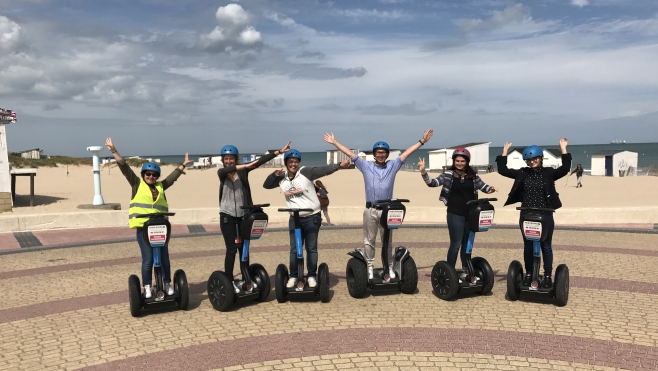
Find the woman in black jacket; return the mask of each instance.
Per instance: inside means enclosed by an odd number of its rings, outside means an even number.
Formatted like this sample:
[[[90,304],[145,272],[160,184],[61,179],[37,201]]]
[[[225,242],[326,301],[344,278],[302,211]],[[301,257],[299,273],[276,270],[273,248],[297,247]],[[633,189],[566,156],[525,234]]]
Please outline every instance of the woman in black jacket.
[[[240,207],[253,205],[247,173],[273,159],[280,154],[290,150],[290,141],[283,148],[262,156],[258,160],[245,164],[238,164],[238,149],[232,145],[226,145],[221,150],[223,168],[219,169],[217,173],[220,180],[220,228],[225,242],[226,250],[224,271],[232,281],[235,261],[235,256],[238,251],[242,256],[242,241],[237,238],[237,231],[240,227],[245,211]],[[236,294],[240,291],[236,285]]]
[[[549,167],[543,167],[543,150],[539,147],[534,145],[526,148],[523,152],[523,158],[528,166],[517,170],[507,168],[507,155],[512,143],[505,143],[502,155],[496,158],[499,173],[504,176],[515,180],[505,205],[521,202],[521,207],[540,207],[556,209],[562,206],[555,188],[555,181],[567,175],[571,167],[571,154],[567,153],[568,138],[562,138],[559,143],[562,155],[562,165],[556,169]],[[543,287],[548,288],[553,287],[551,278],[553,257],[551,245],[554,226],[553,212],[544,212],[547,222],[547,238],[541,243],[544,271]],[[523,283],[529,286],[533,271],[532,242],[524,239],[524,260],[527,271]]]

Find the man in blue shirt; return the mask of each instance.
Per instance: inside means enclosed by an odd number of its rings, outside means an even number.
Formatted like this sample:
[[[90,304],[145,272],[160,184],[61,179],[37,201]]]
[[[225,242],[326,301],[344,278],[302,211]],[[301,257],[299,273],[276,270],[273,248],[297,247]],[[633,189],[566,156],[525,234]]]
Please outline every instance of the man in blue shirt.
[[[375,254],[375,246],[377,230],[379,230],[382,241],[384,230],[379,223],[382,211],[374,208],[377,200],[392,199],[395,176],[404,163],[406,159],[428,141],[433,136],[433,129],[424,132],[422,139],[408,148],[395,160],[387,161],[390,151],[389,145],[385,142],[376,142],[373,147],[374,163],[362,160],[359,156],[353,153],[346,147],[336,141],[333,133],[324,134],[324,140],[333,145],[352,160],[355,165],[363,174],[366,196],[366,207],[363,214],[363,232],[368,275],[369,280],[373,278],[373,266]],[[388,250],[389,262],[393,262],[392,254],[392,235],[390,236]],[[391,263],[390,272],[390,277],[395,278]]]

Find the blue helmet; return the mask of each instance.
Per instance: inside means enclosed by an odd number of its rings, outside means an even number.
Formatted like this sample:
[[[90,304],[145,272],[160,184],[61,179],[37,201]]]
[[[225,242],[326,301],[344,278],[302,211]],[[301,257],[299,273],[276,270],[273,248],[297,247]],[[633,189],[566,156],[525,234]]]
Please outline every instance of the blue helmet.
[[[221,149],[220,154],[221,156],[228,155],[233,155],[237,157],[239,153],[238,154],[238,150],[235,146],[231,145],[226,145]]]
[[[542,148],[536,145],[532,145],[525,148],[522,155],[524,160],[528,160],[532,158],[539,157],[543,157],[543,152]]]
[[[383,149],[387,151],[388,152],[390,152],[390,148],[388,144],[387,143],[382,141],[377,141],[373,146],[373,152],[378,149]]]
[[[301,161],[301,154],[298,150],[294,149],[290,149],[292,150],[287,151],[284,156],[284,163],[287,164],[287,160],[291,158],[295,158]]]
[[[161,170],[158,164],[157,164],[153,162],[147,162],[142,166],[141,171],[142,173],[146,171],[153,171],[159,173],[157,174],[161,174]]]

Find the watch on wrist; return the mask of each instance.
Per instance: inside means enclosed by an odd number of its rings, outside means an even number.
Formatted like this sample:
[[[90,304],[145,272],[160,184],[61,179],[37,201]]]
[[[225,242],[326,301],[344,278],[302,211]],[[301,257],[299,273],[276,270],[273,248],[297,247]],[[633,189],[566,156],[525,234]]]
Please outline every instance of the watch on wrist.
[[[422,139],[418,141],[421,145],[422,147],[425,143],[422,141]]]

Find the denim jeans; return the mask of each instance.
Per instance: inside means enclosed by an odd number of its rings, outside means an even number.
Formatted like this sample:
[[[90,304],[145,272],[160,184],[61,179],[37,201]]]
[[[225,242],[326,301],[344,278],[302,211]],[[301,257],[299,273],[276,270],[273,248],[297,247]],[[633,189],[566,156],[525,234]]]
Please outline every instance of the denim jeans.
[[[138,228],[136,231],[136,238],[140,248],[142,259],[142,281],[143,285],[152,285],[153,255],[153,248],[144,241],[143,228]],[[168,251],[168,247],[166,246],[161,248],[161,262],[163,278],[164,283],[170,283],[171,281],[170,263]]]
[[[544,275],[552,276],[553,255],[552,250],[552,236],[554,229],[554,220],[552,212],[545,212],[544,216],[546,219],[547,237],[541,244],[541,253],[543,261]],[[532,275],[533,273],[533,241],[529,241],[524,238],[524,260],[527,274]]]
[[[306,250],[305,258],[307,267],[307,277],[315,277],[317,274],[317,263],[318,259],[317,246],[318,235],[321,225],[322,219],[319,213],[314,215],[300,219],[302,238],[302,242]],[[289,221],[290,251],[290,277],[297,277],[298,272],[296,252],[295,229],[294,218],[290,217]]]
[[[452,266],[455,267],[458,252],[460,252],[462,264],[464,267],[465,259],[465,250],[467,245],[469,234],[469,230],[467,217],[449,213],[447,213],[447,221],[450,239],[450,245],[448,250],[447,259],[448,263]]]

